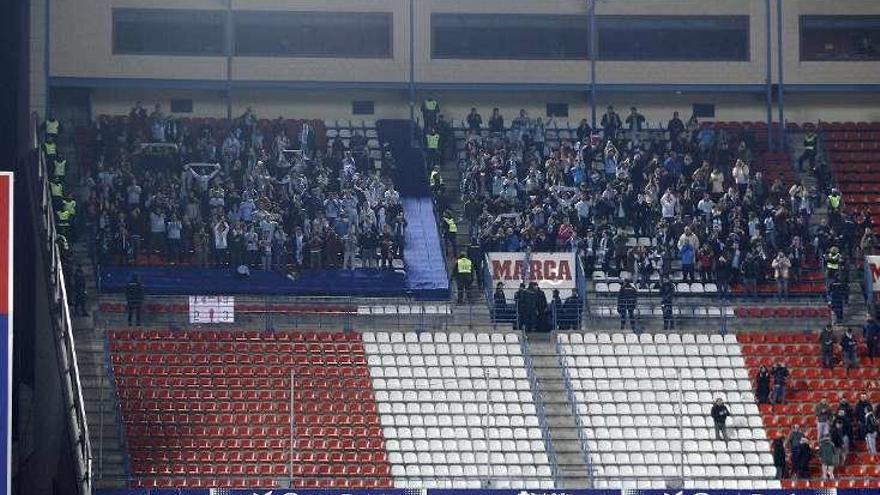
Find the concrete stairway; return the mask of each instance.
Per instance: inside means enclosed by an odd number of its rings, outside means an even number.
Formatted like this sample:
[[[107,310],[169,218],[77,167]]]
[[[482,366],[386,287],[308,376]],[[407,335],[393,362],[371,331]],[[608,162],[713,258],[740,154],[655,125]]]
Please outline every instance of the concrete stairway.
[[[581,488],[590,486],[590,480],[583,452],[580,447],[575,419],[567,395],[563,376],[554,342],[548,339],[549,333],[529,337],[529,346],[535,374],[538,381],[539,389],[543,391],[545,415],[558,463],[557,488]]]

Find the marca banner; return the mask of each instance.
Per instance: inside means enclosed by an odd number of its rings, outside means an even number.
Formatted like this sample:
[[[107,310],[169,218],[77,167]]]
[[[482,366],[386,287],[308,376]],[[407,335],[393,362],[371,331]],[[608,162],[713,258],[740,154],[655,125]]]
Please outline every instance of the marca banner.
[[[555,253],[538,252],[529,254],[504,252],[490,252],[487,257],[494,287],[499,282],[503,283],[506,289],[516,289],[520,282],[537,282],[539,287],[543,289],[576,289],[576,266],[574,253],[567,252]]]
[[[0,422],[2,422],[2,433],[0,433],[0,456],[2,456],[2,464],[0,476],[0,488],[3,494],[11,494],[11,450],[12,358],[13,337],[12,326],[12,297],[13,215],[13,176],[11,172],[0,173],[0,328],[4,334],[0,340],[0,368],[2,372],[0,379]]]
[[[189,304],[190,324],[234,323],[234,297],[230,296],[189,296]]]
[[[872,256],[865,256],[865,281],[866,291],[871,292],[880,292],[880,256]]]

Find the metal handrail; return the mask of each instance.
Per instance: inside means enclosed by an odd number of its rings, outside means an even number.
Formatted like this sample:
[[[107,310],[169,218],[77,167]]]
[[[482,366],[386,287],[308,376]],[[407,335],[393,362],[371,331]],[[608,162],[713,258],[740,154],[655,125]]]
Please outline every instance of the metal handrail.
[[[132,479],[130,465],[130,458],[126,433],[124,427],[121,407],[121,403],[118,392],[119,388],[112,362],[109,341],[105,333],[103,346],[104,350],[105,364],[104,372],[110,385],[110,391],[114,399],[114,403],[116,412],[116,424],[117,432],[122,450],[123,462],[123,471],[128,482]],[[101,469],[99,479],[107,479]]]
[[[530,346],[528,342],[528,337],[524,332],[520,338],[521,347],[521,351],[523,355],[532,394],[540,427],[552,474],[557,486],[560,487],[561,481],[556,453],[550,433],[550,429],[546,417],[544,398],[544,392],[538,381],[534,368]]]
[[[42,218],[39,226],[45,242],[43,246],[43,255],[49,271],[49,284],[52,296],[52,302],[56,309],[53,313],[52,324],[55,331],[55,340],[58,351],[59,366],[62,376],[62,388],[69,415],[71,441],[74,447],[79,492],[83,495],[91,494],[93,475],[93,458],[82,392],[82,385],[78,367],[62,260],[58,244],[59,240],[54,219],[54,212],[48,185],[48,171],[45,156],[40,148],[38,125],[39,119],[36,113],[31,114],[31,144],[35,155],[36,167],[29,167],[37,177],[30,178],[40,205],[40,214]]]
[[[595,488],[595,471],[593,466],[592,457],[586,436],[585,427],[579,413],[571,379],[565,360],[567,355],[557,339],[555,345],[566,393],[572,412],[575,421],[579,445],[587,468],[587,472],[589,479],[589,488]]]

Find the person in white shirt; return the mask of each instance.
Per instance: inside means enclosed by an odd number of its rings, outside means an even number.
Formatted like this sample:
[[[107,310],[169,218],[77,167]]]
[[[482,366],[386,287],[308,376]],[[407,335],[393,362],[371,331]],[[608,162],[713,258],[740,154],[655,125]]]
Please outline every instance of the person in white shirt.
[[[678,204],[678,200],[674,193],[673,193],[671,189],[667,189],[667,190],[661,198],[661,211],[663,219],[672,219],[675,215]]]
[[[230,229],[229,225],[225,220],[221,218],[215,224],[213,228],[214,234],[214,242],[216,259],[219,266],[226,266],[228,263],[227,248],[227,236]]]
[[[740,159],[738,159],[733,169],[733,177],[739,191],[739,195],[743,195],[746,191],[749,182],[749,178],[750,170],[748,165]]]

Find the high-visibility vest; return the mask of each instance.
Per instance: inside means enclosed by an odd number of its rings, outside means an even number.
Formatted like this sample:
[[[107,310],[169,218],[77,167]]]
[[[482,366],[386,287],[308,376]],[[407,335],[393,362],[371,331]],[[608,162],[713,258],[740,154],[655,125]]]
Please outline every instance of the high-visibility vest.
[[[56,213],[58,221],[58,226],[67,226],[70,224],[70,220],[73,216],[73,213],[65,209],[62,209]]]
[[[59,131],[59,122],[56,120],[47,120],[45,124],[46,130],[46,135],[57,135]]]
[[[439,145],[440,138],[439,134],[430,134],[426,136],[427,144],[428,149],[438,149]]]
[[[840,253],[830,253],[827,259],[826,263],[826,267],[831,270],[835,270],[839,269],[840,257]]]
[[[805,150],[807,150],[811,151],[815,149],[817,140],[817,136],[815,134],[811,135],[807,135],[804,139],[804,146]]]
[[[457,260],[457,273],[461,274],[465,274],[469,275],[472,271],[472,264],[471,260],[465,257],[462,257]]]
[[[841,195],[829,195],[828,198],[829,204],[831,208],[835,210],[839,208],[841,199]]]
[[[64,177],[66,170],[66,160],[54,160],[54,167],[53,171],[55,177]]]
[[[51,196],[56,197],[63,197],[63,184],[56,182],[50,182],[49,184]]]
[[[47,142],[45,143],[44,144],[44,151],[46,155],[50,156],[54,156],[56,153],[56,143]]]
[[[443,184],[443,180],[442,176],[439,171],[435,170],[434,169],[431,173],[430,179],[431,185],[435,186],[439,186]]]
[[[434,111],[437,109],[438,103],[435,99],[431,98],[424,100],[424,107],[429,111]]]
[[[457,233],[457,226],[453,218],[444,218],[444,220],[447,224],[448,230],[448,232],[453,233]]]
[[[76,215],[76,201],[72,199],[68,200],[64,200],[63,203],[63,211],[67,211],[68,212],[72,215]]]

